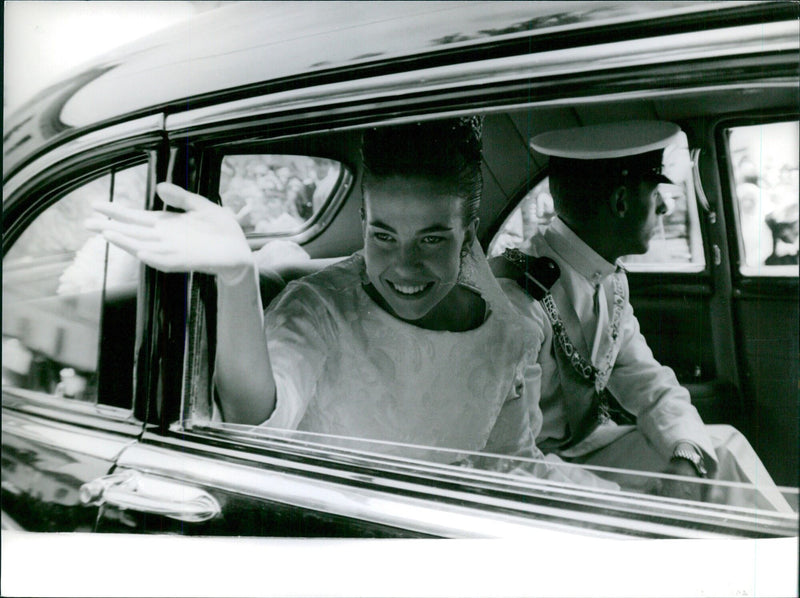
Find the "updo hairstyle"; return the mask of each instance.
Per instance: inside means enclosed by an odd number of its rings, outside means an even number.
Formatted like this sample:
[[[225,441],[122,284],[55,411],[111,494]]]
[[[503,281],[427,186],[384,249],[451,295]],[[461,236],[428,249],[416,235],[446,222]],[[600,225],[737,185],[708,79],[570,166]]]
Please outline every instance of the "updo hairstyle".
[[[434,121],[429,121],[369,129],[363,134],[361,152],[364,170],[362,181],[362,193],[374,182],[393,177],[422,177],[432,182],[444,193],[450,193],[462,198],[463,222],[466,227],[477,216],[482,190],[481,152],[482,148],[481,138],[482,118],[474,116]]]

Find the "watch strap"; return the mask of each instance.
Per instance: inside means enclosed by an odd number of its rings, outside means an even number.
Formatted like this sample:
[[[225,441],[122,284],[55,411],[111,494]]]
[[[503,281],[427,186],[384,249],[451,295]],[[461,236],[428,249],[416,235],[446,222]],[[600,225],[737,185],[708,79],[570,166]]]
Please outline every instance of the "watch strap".
[[[688,461],[692,464],[699,476],[706,478],[708,476],[708,472],[705,466],[703,457],[700,453],[693,449],[682,447],[678,447],[673,452],[671,460],[679,459]]]

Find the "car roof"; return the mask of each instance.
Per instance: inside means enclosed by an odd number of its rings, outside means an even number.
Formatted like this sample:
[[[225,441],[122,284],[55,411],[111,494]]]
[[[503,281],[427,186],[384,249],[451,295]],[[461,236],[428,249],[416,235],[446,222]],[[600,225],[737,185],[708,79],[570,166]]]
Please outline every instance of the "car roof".
[[[6,120],[4,128],[4,177],[52,141],[106,124],[157,112],[176,112],[216,102],[293,87],[479,59],[511,53],[527,53],[537,49],[529,44],[532,34],[550,50],[554,45],[571,43],[571,35],[588,29],[605,31],[604,36],[623,27],[628,38],[646,34],[646,25],[657,19],[676,19],[675,28],[707,20],[707,15],[759,4],[750,2],[489,2],[238,2],[128,44],[73,72],[70,76],[40,92]]]

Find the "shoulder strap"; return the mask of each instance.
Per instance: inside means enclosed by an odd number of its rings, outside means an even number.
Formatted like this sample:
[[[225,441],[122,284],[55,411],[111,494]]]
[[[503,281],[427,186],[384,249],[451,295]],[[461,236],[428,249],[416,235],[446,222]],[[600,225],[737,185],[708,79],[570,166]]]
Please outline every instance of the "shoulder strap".
[[[496,277],[512,279],[535,300],[541,301],[558,279],[560,275],[560,268],[554,260],[548,257],[538,257],[528,255],[517,249],[506,249],[501,258],[495,258],[490,265]]]

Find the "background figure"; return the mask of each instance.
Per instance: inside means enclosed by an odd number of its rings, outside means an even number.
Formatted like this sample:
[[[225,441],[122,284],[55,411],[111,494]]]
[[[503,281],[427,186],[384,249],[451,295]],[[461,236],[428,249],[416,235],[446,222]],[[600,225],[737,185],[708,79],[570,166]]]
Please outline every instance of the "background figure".
[[[798,182],[798,123],[787,122],[737,127],[731,130],[729,140],[733,161],[733,174],[736,185],[736,196],[745,255],[742,264],[752,269],[763,266],[781,265],[783,256],[795,253],[791,222],[797,220],[798,197],[800,193]],[[791,263],[791,257],[787,257],[784,261]],[[779,234],[782,238],[776,238],[775,233]]]
[[[618,481],[624,488],[693,500],[704,499],[731,505],[792,511],[746,439],[731,426],[704,426],[687,390],[680,386],[673,371],[657,362],[643,337],[629,301],[628,281],[619,259],[624,255],[645,253],[668,207],[657,186],[673,182],[663,174],[663,150],[686,138],[675,124],[656,121],[634,121],[547,132],[530,141],[535,150],[550,156],[550,185],[558,216],[544,232],[535,236],[521,249],[527,255],[548,257],[558,265],[561,274],[544,299],[536,300],[515,283],[503,283],[511,299],[528,318],[542,328],[544,338],[538,360],[542,370],[540,401],[544,419],[537,446],[573,463],[677,475],[688,479],[638,477],[612,471],[602,474]],[[520,255],[510,254],[492,263],[498,275],[520,281],[518,269],[528,263]],[[716,485],[705,487],[687,480],[706,477],[758,485],[755,489]],[[620,425],[611,418],[614,399],[634,420],[636,425]]]
[[[772,234],[773,242],[772,254],[765,260],[765,265],[791,265],[798,264],[798,204],[794,203],[774,211],[767,215],[765,221]]]
[[[341,166],[328,159],[302,156],[263,154],[227,155],[222,162],[219,191],[221,203],[235,213],[242,229],[247,233],[271,234],[293,232],[300,230],[305,222],[309,221],[328,197],[339,175]],[[318,173],[328,173],[331,182],[325,187],[317,187],[321,182],[316,177]]]
[[[762,199],[763,195],[762,189],[753,182],[742,182],[737,185],[736,190],[739,206],[740,224],[746,264],[751,267],[756,267],[765,263],[765,259],[771,254],[773,247],[773,237],[770,228],[765,222]]]

